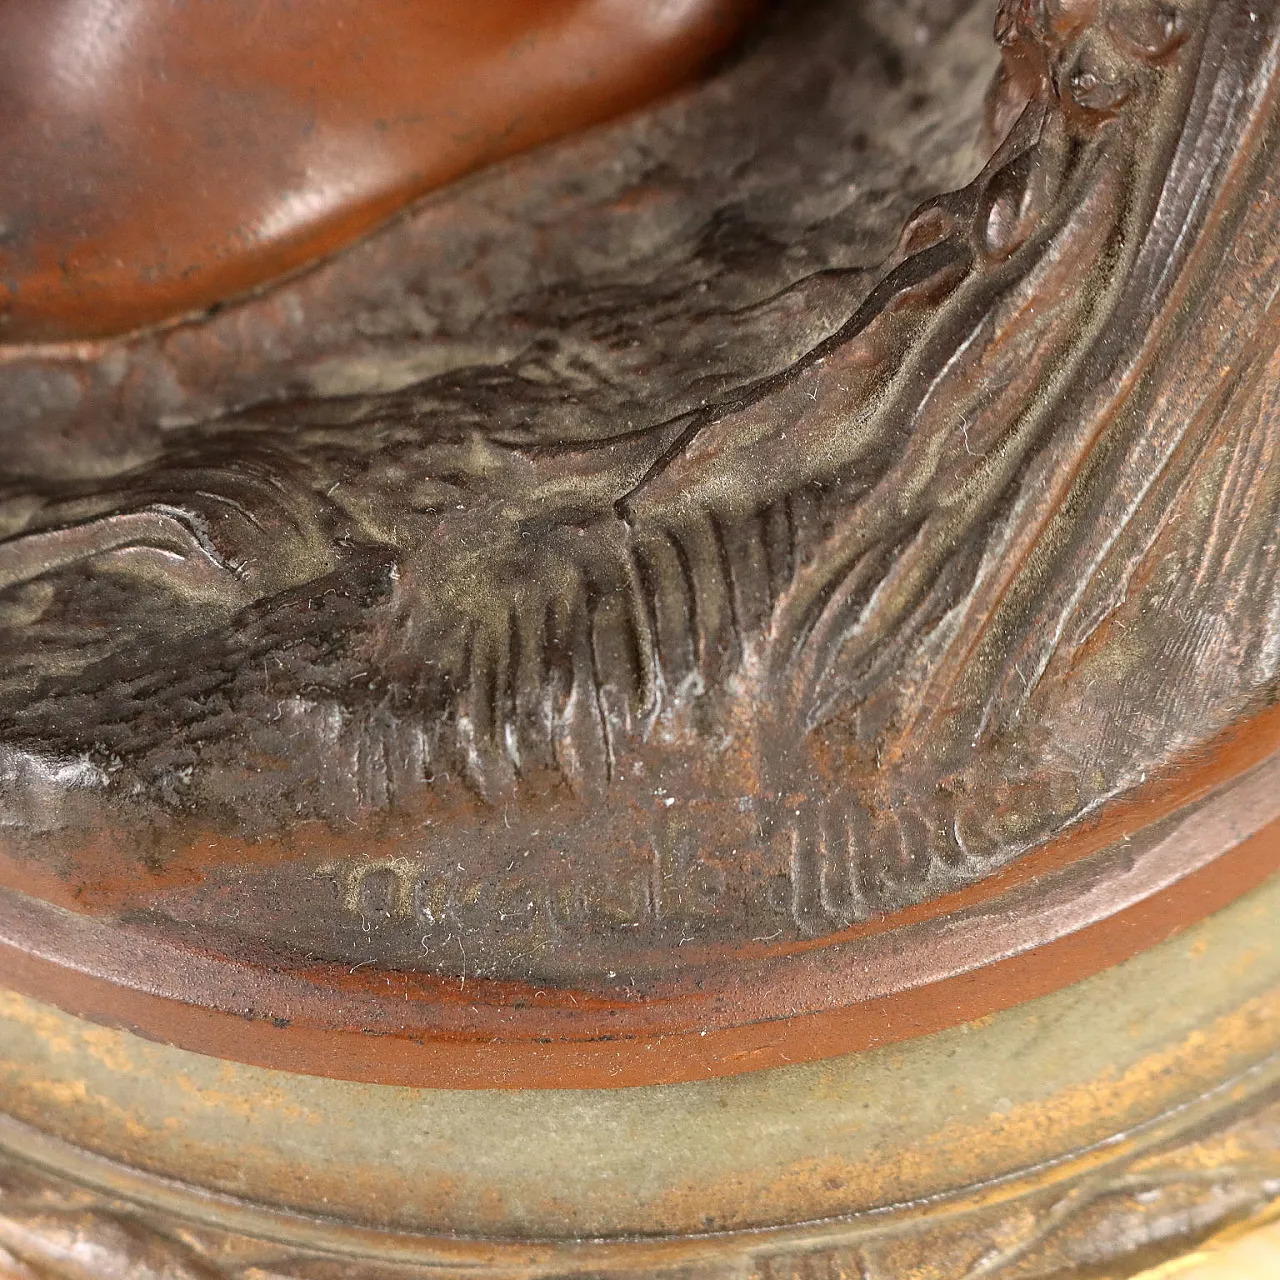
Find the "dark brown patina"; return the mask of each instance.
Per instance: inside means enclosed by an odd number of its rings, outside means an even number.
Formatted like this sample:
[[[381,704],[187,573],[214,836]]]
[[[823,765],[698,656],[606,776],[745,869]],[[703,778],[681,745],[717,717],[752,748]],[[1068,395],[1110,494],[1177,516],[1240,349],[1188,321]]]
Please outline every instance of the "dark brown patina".
[[[5,982],[79,1013],[205,1052],[298,1071],[401,1084],[583,1086],[698,1079],[904,1039],[1045,993],[1152,945],[1264,880],[1280,856],[1275,691],[1280,670],[1276,294],[1280,281],[1270,5],[1018,2],[1000,6],[996,84],[988,7],[797,5],[726,75],[684,102],[450,191],[321,269],[197,323],[71,351],[11,350],[4,364],[0,651],[0,940]]]

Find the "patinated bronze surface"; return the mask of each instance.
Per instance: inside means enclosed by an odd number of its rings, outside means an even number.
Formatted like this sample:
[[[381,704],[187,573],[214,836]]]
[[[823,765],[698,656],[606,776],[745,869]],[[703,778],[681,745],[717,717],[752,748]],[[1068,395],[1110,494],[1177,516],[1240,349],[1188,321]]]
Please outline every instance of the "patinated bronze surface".
[[[453,1267],[512,1274],[699,1272],[1038,1276],[1135,1264],[1160,1213],[1143,1169],[1190,1188],[1166,1218],[1169,1248],[1277,1193],[1274,874],[1280,867],[1280,603],[1276,138],[1280,10],[1244,0],[796,0],[774,7],[733,64],[684,98],[469,179],[308,273],[193,322],[73,347],[12,343],[0,353],[0,523],[0,975],[10,990],[7,1147],[18,1154],[10,1219],[38,1267],[79,1220],[119,1258],[238,1274],[321,1275]],[[300,1128],[254,1138],[265,1099]]]
[[[1265,1208],[1279,1192],[1280,942],[1273,925],[1280,898],[1275,882],[1158,948],[1053,996],[930,1037],[820,1063],[673,1086],[615,1090],[404,1090],[236,1066],[80,1021],[17,995],[0,998],[0,1085],[13,1118],[0,1126],[0,1247],[43,1280],[81,1275],[252,1280],[424,1280],[425,1276],[646,1276],[778,1278],[845,1275],[880,1280],[1076,1280],[1127,1276]]]
[[[923,9],[917,19],[837,3],[781,13],[753,56],[692,99],[442,197],[344,259],[203,324],[68,354],[18,346],[7,355],[3,511],[6,944],[12,980],[71,1009],[265,1064],[407,1083],[643,1083],[852,1048],[1006,1005],[1134,950],[1262,878],[1276,863],[1275,735],[1277,470],[1272,412],[1269,9],[1228,4],[1115,3],[1001,9],[997,82],[988,6]],[[785,1051],[772,1022],[803,1014]],[[963,998],[931,990],[963,974]]]
[[[427,190],[504,156],[637,106],[689,80],[736,34],[755,0],[483,0],[182,0],[26,0],[0,9],[0,341],[72,341],[172,321],[258,287],[341,247]]]

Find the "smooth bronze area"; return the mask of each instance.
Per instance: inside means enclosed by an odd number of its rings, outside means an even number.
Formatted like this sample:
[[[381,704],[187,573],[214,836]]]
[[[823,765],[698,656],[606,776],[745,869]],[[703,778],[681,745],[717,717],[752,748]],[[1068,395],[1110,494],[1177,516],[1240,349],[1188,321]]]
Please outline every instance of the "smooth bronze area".
[[[81,341],[0,344],[0,1275],[290,1280],[421,1280],[428,1275],[1011,1280],[1124,1276],[1266,1206],[1280,1187],[1280,259],[1280,0],[778,0],[714,74],[682,94],[475,172],[288,275],[273,270],[170,323],[80,329]],[[713,9],[674,2],[644,11],[692,31]],[[250,165],[245,175],[282,200],[291,186]],[[103,212],[124,205],[85,168]],[[266,166],[273,115],[248,150]]]
[[[289,0],[25,0],[0,6],[0,342],[59,342],[124,332],[202,310],[271,281],[345,245],[423,193],[504,156],[636,107],[690,80],[738,33],[755,0]]]

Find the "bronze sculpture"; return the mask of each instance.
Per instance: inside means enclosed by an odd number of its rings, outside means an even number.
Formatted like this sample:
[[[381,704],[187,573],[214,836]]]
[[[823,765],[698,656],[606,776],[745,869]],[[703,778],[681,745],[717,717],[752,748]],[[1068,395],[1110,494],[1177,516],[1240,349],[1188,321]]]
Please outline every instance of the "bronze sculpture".
[[[76,345],[11,344],[0,411],[1,973],[14,1049],[5,1144],[70,1181],[54,1226],[0,1247],[49,1265],[79,1179],[103,1222],[152,1224],[117,1238],[116,1264],[323,1274],[358,1254],[373,1277],[400,1265],[627,1271],[748,1265],[879,1274],[897,1242],[928,1274],[1051,1274],[1113,1238],[1111,1257],[1135,1255],[1149,1187],[1141,1170],[1220,1168],[1220,1216],[1246,1211],[1280,1185],[1264,1109],[1276,1039],[1269,895],[1280,855],[1272,130],[1275,6],[1242,0],[848,0],[781,5],[733,64],[688,96],[443,192],[311,271],[189,322]],[[435,1210],[408,1197],[398,1165],[364,1148],[352,1118],[369,1107],[368,1129],[390,1143],[413,1113],[508,1153],[482,1176],[463,1137],[398,1157],[431,1190]],[[236,1110],[270,1095],[342,1140],[299,1139],[296,1185],[277,1157],[254,1149]],[[580,1183],[577,1169],[637,1170],[610,1154],[609,1125],[669,1176],[645,1209]],[[723,1113],[741,1150],[689,1153],[654,1117],[683,1110],[705,1127]],[[950,1052],[975,1100],[990,1077],[984,1129],[920,1101],[953,1086]],[[591,1118],[535,1178],[508,1145]],[[993,1064],[1029,1027],[1062,1023],[1023,1052],[1040,1093]],[[845,1111],[851,1091],[920,1112],[887,1130]],[[951,1196],[953,1220],[906,1212],[891,1230],[860,1211]],[[196,1178],[205,1198],[164,1200],[184,1157],[216,1171]],[[1071,1074],[1095,1033],[1102,1048],[1089,1085]],[[367,1191],[333,1182],[334,1156],[363,1170]],[[1188,1191],[1174,1241],[1211,1212]],[[573,1243],[583,1238],[673,1235],[663,1246]],[[208,1106],[195,1114],[166,1081],[171,1072]],[[771,1227],[777,1242],[700,1233]],[[137,1079],[154,1081],[151,1107],[127,1101]],[[508,1246],[446,1243],[446,1236],[509,1237]],[[1250,1147],[1228,1172],[1214,1143]],[[566,1180],[560,1197],[536,1198],[550,1171]]]
[[[0,234],[0,335],[8,342],[64,342],[119,333],[200,313],[337,251],[421,194],[503,156],[632,108],[683,83],[723,47],[752,6],[749,0],[701,0],[687,5],[582,3],[577,0],[495,0],[479,8],[455,0],[375,5],[325,0],[300,8],[282,3],[78,4],[70,0],[37,0],[0,14],[0,74],[6,93],[0,152],[6,218]]]

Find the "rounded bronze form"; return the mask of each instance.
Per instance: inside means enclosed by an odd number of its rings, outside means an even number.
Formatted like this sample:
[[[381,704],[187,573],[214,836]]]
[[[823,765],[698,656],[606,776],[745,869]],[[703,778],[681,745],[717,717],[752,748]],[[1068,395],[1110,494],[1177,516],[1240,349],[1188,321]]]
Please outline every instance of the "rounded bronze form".
[[[448,187],[314,269],[208,315],[123,338],[0,352],[0,926],[2,1145],[0,1246],[37,1275],[70,1237],[158,1274],[404,1279],[445,1267],[493,1275],[1016,1277],[1119,1273],[1274,1196],[1280,694],[1280,220],[1280,5],[1247,0],[800,0],[780,5],[739,59],[686,96]]]
[[[785,56],[827,78],[844,15],[775,38],[701,98],[441,200],[328,269],[183,332],[81,352],[81,382],[169,347],[196,386],[233,329],[263,376],[313,380],[310,397],[173,426],[137,413],[115,466],[84,437],[78,477],[41,475],[38,444],[12,476],[0,575],[9,602],[2,916],[4,973],[18,990],[194,1050],[295,1071],[411,1086],[595,1087],[686,1080],[826,1056],[933,1031],[1055,989],[1149,946],[1264,880],[1280,855],[1272,612],[1277,576],[1268,345],[1223,316],[1272,272],[1272,206],[1251,159],[1266,146],[1265,41],[1229,4],[1187,5],[1152,33],[1120,0],[1095,10],[1002,9],[1003,68],[986,100],[970,91],[969,156],[934,155],[935,183],[961,164],[977,176],[894,221],[877,206],[865,234],[897,233],[861,267],[794,269],[779,289],[769,239],[706,240],[724,213],[719,131],[735,124],[759,151],[750,184],[789,181],[790,141],[771,138],[746,102]],[[359,344],[326,329],[322,367],[278,360],[281,315],[338,310],[347,277],[377,263],[394,310],[409,288],[403,248],[417,233],[462,235],[506,181],[528,219],[588,245],[556,290],[503,292],[464,270],[451,289],[484,318],[455,358],[428,337]],[[675,204],[676,320],[666,341],[685,346],[703,324],[739,364],[710,382],[698,349],[656,368],[624,328],[660,304],[614,282],[627,267],[659,289],[645,205]],[[927,93],[947,61],[977,58],[976,14],[944,20],[900,92],[942,140],[951,98]],[[648,193],[624,165],[672,166],[652,150],[661,135],[672,155],[711,174]],[[616,153],[620,168],[576,215],[563,193],[590,168],[591,147]],[[1194,147],[1228,87],[1239,104],[1206,160]],[[14,385],[36,385],[50,366],[39,354],[6,366]],[[620,237],[602,269],[600,230],[578,237],[591,213]],[[709,281],[755,303],[717,312]],[[831,108],[828,145],[843,145],[847,108]],[[95,614],[110,624],[86,652],[80,629]],[[558,340],[530,329],[541,306]]]
[[[1083,1271],[1123,1277],[1184,1251],[1203,1235],[1266,1209],[1280,1177],[1276,1092],[1280,1023],[1280,942],[1273,923],[1280,901],[1276,881],[1138,958],[1038,1001],[931,1036],[820,1063],[678,1085],[602,1091],[463,1091],[390,1088],[237,1066],[90,1024],[18,995],[0,994],[0,1087],[10,1117],[0,1122],[0,1267],[11,1257],[37,1275],[71,1279],[89,1257],[104,1280],[160,1275],[169,1280],[421,1280],[432,1275],[661,1277],[856,1275],[952,1280],[975,1268],[996,1280],[1065,1280]]]
[[[482,0],[266,0],[203,0],[175,5],[163,0],[33,0],[0,12],[0,342],[59,342],[124,332],[196,312],[263,285],[338,249],[431,189],[512,153],[632,109],[689,81],[737,34],[754,0]]]
[[[696,1080],[812,1060],[923,1036],[1018,1004],[1115,965],[1233,901],[1280,870],[1280,716],[1271,712],[1189,768],[967,890],[823,935],[780,942],[765,936],[716,946],[688,936],[671,949],[622,950],[517,979],[484,973],[484,942],[454,922],[458,972],[446,975],[357,958],[318,960],[277,939],[272,949],[246,953],[230,925],[250,912],[244,901],[260,891],[251,866],[277,876],[296,859],[278,845],[224,849],[208,840],[148,877],[107,845],[90,846],[38,897],[30,877],[23,892],[0,890],[0,961],[8,985],[100,1022],[206,1054],[283,1070],[383,1084],[440,1088],[603,1088]],[[450,934],[409,913],[423,902],[425,871],[399,847],[381,848],[365,833],[356,853],[327,840],[295,873],[318,879],[331,912],[356,914],[371,941],[414,918],[424,955]],[[665,910],[680,921],[684,894],[705,892],[674,859],[653,864],[649,906],[637,888],[629,932]],[[198,898],[213,882],[221,914],[207,914],[198,932],[160,919],[154,902]],[[818,902],[838,863],[795,861],[786,906],[798,914],[808,893]],[[227,856],[244,888],[229,887],[215,860]]]

